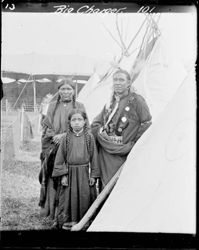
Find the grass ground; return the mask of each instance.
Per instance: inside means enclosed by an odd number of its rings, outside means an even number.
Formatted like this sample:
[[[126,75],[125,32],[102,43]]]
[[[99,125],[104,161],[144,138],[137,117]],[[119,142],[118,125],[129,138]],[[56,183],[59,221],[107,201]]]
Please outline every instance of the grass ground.
[[[40,208],[38,205],[39,198],[40,186],[38,179],[38,175],[40,170],[40,163],[39,158],[33,156],[35,155],[39,155],[40,149],[40,142],[31,142],[23,146],[24,158],[22,154],[21,160],[15,157],[13,144],[14,138],[13,140],[14,135],[10,128],[5,135],[5,141],[3,147],[1,151],[1,164],[2,162],[1,171],[1,230],[32,230],[51,229],[51,222],[40,217]],[[28,161],[29,154],[31,161]]]
[[[38,163],[26,163],[18,161],[13,161],[12,164],[8,164],[2,172],[2,210],[2,230],[20,230],[43,229],[50,229],[50,223],[49,223],[40,217],[40,209],[38,205],[39,193],[39,189],[38,174],[40,166],[38,166]]]

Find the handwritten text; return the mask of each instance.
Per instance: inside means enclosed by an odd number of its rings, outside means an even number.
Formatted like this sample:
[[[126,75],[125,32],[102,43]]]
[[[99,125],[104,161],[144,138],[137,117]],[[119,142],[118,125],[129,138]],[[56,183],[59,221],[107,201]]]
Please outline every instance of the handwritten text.
[[[148,6],[143,6],[136,12],[141,13],[139,12],[143,13],[152,12],[155,8],[156,7],[151,8]]]
[[[3,2],[3,7],[6,9],[12,10],[11,11],[15,9],[15,4],[11,3],[7,3],[3,1],[5,0],[1,0],[2,4]]]
[[[121,13],[128,7],[118,8],[120,9],[114,8],[100,9],[95,7],[95,5],[89,6],[90,5],[85,5],[79,8],[78,8],[76,12],[79,13],[93,14],[94,13]],[[69,5],[58,5],[53,7],[56,8],[56,13],[70,13],[74,12],[74,8]]]

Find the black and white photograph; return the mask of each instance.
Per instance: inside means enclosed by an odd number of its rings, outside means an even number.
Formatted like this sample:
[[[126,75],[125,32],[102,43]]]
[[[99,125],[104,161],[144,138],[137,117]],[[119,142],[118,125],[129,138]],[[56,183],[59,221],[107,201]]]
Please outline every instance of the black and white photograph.
[[[77,232],[130,233],[150,233],[196,235],[196,70],[197,48],[197,14],[195,5],[176,6],[138,5],[119,3],[82,3],[52,2],[48,4],[34,3],[18,4],[2,1],[1,78],[2,87],[1,110],[1,157],[0,200],[1,232],[36,231],[53,231],[73,235]]]

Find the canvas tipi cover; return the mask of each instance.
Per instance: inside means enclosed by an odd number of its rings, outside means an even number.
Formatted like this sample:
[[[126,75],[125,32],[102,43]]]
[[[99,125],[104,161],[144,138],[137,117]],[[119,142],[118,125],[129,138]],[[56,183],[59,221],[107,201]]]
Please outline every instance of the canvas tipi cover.
[[[142,95],[145,99],[149,107],[153,120],[155,120],[162,111],[166,105],[173,96],[185,77],[187,73],[181,63],[169,53],[169,49],[165,43],[163,37],[159,37],[156,42],[149,56],[145,61],[142,67],[141,71],[136,79],[132,84],[132,87],[137,93]],[[101,81],[96,71],[88,82],[80,92],[78,97],[78,101],[84,103],[90,122],[94,121],[93,120],[102,109],[104,105],[108,102],[112,94],[112,74],[107,78],[103,81]],[[123,58],[123,59],[119,66],[124,69],[130,72],[134,62],[134,57]],[[113,68],[113,72],[117,69]]]
[[[184,233],[189,233],[193,234],[197,231],[195,223],[196,219],[196,100],[195,81],[193,73],[189,75],[186,79],[170,102],[149,129],[143,135],[129,154],[120,177],[115,187],[96,218],[87,231],[140,232]]]

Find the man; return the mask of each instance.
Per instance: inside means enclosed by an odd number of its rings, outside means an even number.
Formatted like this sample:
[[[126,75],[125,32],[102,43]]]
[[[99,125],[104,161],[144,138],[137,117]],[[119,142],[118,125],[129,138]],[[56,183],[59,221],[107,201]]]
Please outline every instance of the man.
[[[119,68],[113,75],[113,95],[110,104],[106,105],[98,116],[94,120],[91,126],[92,131],[97,141],[99,152],[99,161],[101,174],[102,190],[105,186],[125,161],[129,152],[130,152],[135,143],[151,124],[151,116],[147,105],[143,97],[135,93],[130,91],[131,80],[128,72]]]

